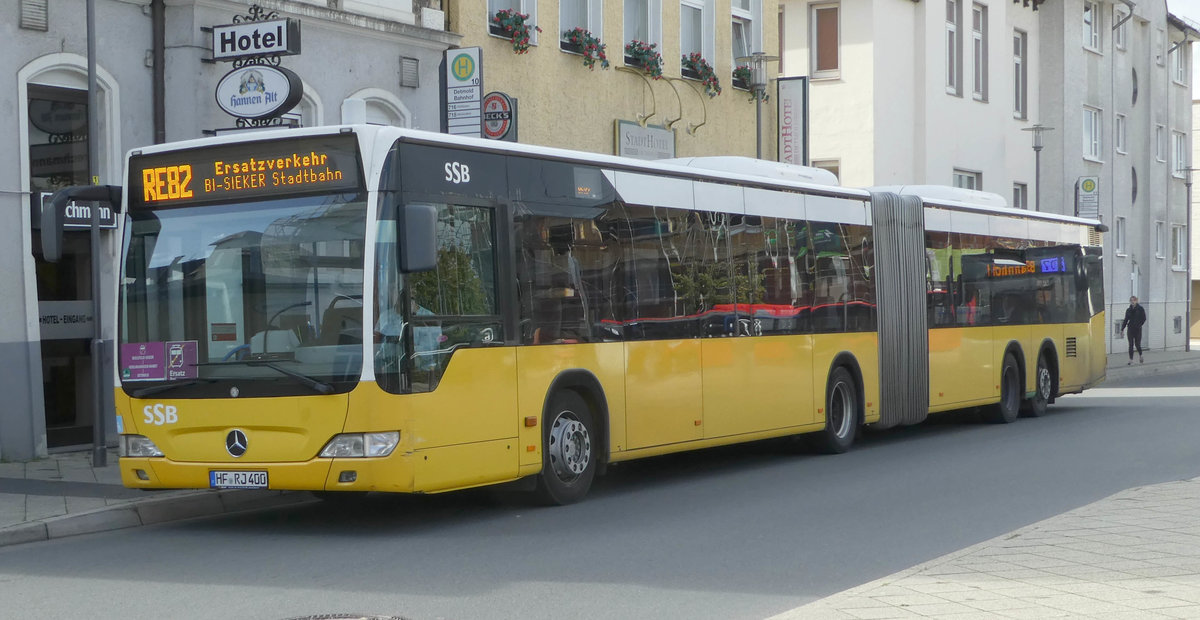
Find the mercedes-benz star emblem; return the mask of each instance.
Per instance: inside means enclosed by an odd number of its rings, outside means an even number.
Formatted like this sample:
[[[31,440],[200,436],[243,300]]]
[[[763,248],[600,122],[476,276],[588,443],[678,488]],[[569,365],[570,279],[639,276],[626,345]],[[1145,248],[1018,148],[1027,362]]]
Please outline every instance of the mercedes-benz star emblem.
[[[247,438],[243,431],[235,429],[228,433],[225,444],[227,450],[230,455],[236,458],[244,455],[247,449]]]

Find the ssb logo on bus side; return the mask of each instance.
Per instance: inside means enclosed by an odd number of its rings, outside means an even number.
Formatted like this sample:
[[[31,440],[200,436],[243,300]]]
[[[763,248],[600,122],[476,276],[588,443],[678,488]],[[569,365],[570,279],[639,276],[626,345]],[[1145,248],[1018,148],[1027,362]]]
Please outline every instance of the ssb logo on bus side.
[[[470,173],[469,168],[466,164],[462,164],[458,162],[446,162],[444,167],[445,175],[444,180],[455,184],[470,183]]]

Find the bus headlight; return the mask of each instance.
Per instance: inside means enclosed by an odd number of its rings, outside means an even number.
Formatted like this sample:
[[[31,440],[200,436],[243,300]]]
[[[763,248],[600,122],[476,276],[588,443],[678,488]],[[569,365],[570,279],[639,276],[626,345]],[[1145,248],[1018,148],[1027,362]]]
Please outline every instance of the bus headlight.
[[[389,456],[398,444],[400,433],[396,431],[379,433],[354,433],[340,434],[332,438],[319,453],[319,457],[328,458],[345,458],[384,457]]]
[[[141,435],[134,435],[121,435],[118,445],[118,452],[120,457],[161,457],[165,455],[149,438]]]

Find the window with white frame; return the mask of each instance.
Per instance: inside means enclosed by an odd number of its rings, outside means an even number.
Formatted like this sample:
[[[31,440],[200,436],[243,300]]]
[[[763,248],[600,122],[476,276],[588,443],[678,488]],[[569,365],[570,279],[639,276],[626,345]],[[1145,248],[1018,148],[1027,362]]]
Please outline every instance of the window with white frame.
[[[764,51],[761,31],[762,15],[762,0],[731,0],[731,48],[734,67],[738,66],[737,58],[748,56],[757,51]]]
[[[682,56],[687,56],[691,54],[698,54],[711,65],[714,61],[714,22],[715,0],[680,0],[680,51]],[[685,69],[684,74],[688,77],[698,77]]]
[[[1158,258],[1165,258],[1165,222],[1161,221],[1155,221],[1155,236],[1154,240],[1155,244],[1155,256]]]
[[[1172,80],[1177,84],[1186,86],[1188,82],[1188,60],[1191,50],[1191,44],[1185,41],[1180,43],[1171,54]]]
[[[1085,158],[1099,160],[1101,155],[1102,139],[1101,126],[1100,122],[1101,116],[1101,110],[1088,106],[1084,106],[1083,111],[1083,154]]]
[[[840,179],[840,159],[824,159],[822,160],[812,160],[811,167],[817,168],[828,171]]]
[[[1020,209],[1028,209],[1028,185],[1025,183],[1013,183],[1013,194],[1012,207]]]
[[[840,76],[840,4],[816,4],[810,5],[811,45],[811,75],[814,79],[827,78],[835,78]]]
[[[561,39],[565,41],[567,33],[577,28],[588,31],[593,37],[600,39],[602,30],[602,0],[560,0],[559,5],[560,18],[559,25]]]
[[[1119,6],[1113,6],[1113,13],[1114,27],[1113,34],[1113,44],[1115,48],[1122,50],[1126,49],[1126,41],[1128,25],[1128,14],[1124,9]]]
[[[1157,161],[1164,162],[1166,159],[1165,126],[1160,124],[1155,126],[1155,156]]]
[[[1027,33],[1019,30],[1014,30],[1013,39],[1014,91],[1014,117],[1020,119],[1027,119],[1028,63],[1027,59],[1028,49],[1028,40]]]
[[[1127,152],[1126,121],[1126,115],[1119,113],[1115,115],[1114,130],[1114,145],[1116,151],[1123,154]]]
[[[1082,25],[1083,47],[1096,52],[1100,52],[1100,20],[1099,3],[1086,0],[1083,5]]]
[[[962,92],[962,50],[961,39],[962,5],[961,0],[946,0],[946,89],[948,93],[961,96]]]
[[[953,169],[953,186],[959,188],[975,190],[982,190],[982,172],[972,171],[960,169]]]
[[[1172,225],[1172,239],[1171,243],[1172,261],[1172,269],[1184,269],[1187,264],[1188,241],[1186,231],[1186,227],[1181,225]]]
[[[1117,216],[1114,221],[1113,234],[1113,238],[1116,255],[1126,255],[1126,218],[1123,216]]]
[[[972,41],[973,63],[973,95],[976,100],[986,101],[988,85],[988,65],[987,61],[988,49],[987,27],[988,15],[987,7],[980,4],[972,4]]]
[[[507,37],[508,35],[490,18],[501,10],[510,10],[528,16],[524,22],[529,28],[530,44],[537,45],[537,0],[488,0],[489,33],[496,36]]]
[[[661,0],[624,0],[624,13],[623,40],[621,44],[621,49],[630,42],[635,40],[660,46],[656,48],[661,54]]]
[[[1186,135],[1182,132],[1172,131],[1172,175],[1177,178],[1184,178],[1188,164],[1188,155]]]

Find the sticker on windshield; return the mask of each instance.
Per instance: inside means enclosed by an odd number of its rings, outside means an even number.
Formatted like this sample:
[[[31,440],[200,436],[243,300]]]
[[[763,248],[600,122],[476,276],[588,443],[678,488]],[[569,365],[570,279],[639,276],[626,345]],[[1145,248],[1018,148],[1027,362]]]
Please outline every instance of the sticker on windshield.
[[[150,342],[140,343],[125,343],[121,344],[120,368],[123,381],[152,381],[192,379],[197,377],[197,341],[187,341]]]
[[[197,341],[176,341],[166,343],[168,364],[167,363],[167,380],[192,379],[197,378]]]

